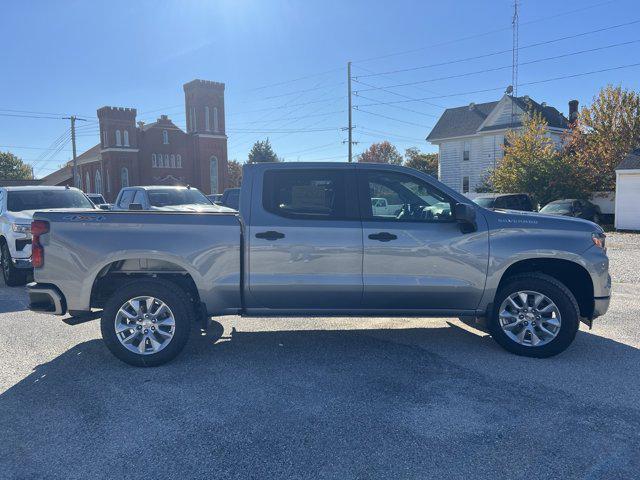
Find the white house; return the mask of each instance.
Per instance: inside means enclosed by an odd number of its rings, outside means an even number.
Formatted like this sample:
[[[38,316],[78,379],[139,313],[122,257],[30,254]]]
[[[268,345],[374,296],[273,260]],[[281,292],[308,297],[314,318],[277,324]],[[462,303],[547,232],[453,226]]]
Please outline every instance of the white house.
[[[512,129],[520,129],[522,125],[522,117],[525,112],[539,112],[548,123],[551,138],[559,145],[564,131],[569,127],[569,121],[556,108],[535,102],[527,96],[515,97],[506,94],[498,101],[477,104],[473,103],[466,106],[446,109],[425,140],[439,147],[439,179],[448,186],[464,194],[472,194],[481,182],[487,171],[493,169],[502,158],[504,141],[506,132]],[[574,119],[577,114],[578,102],[574,100],[569,103],[570,118]]]
[[[640,230],[640,149],[636,149],[625,157],[616,169],[615,221],[615,228],[625,230]]]

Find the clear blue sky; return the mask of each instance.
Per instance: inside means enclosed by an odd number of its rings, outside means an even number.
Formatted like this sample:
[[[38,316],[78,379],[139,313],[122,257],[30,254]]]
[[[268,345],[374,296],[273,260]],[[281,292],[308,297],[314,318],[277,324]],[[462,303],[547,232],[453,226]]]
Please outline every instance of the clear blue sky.
[[[2,7],[3,47],[0,51],[0,150],[10,150],[36,166],[36,175],[44,175],[71,158],[70,143],[59,142],[62,151],[44,150],[67,130],[69,121],[52,118],[22,118],[13,110],[81,115],[94,123],[96,109],[104,105],[137,107],[140,120],[152,121],[163,112],[184,128],[182,83],[197,78],[226,82],[227,132],[229,139],[229,158],[244,161],[253,141],[269,136],[277,153],[289,160],[346,160],[345,132],[338,130],[347,125],[346,100],[346,61],[353,60],[353,76],[370,85],[389,88],[385,92],[354,82],[353,88],[372,100],[354,97],[354,105],[378,103],[354,112],[356,154],[374,141],[389,139],[402,151],[413,145],[430,152],[435,149],[423,140],[444,108],[495,100],[511,82],[512,0],[472,1],[344,1],[324,0],[118,1],[49,1],[5,2]],[[640,66],[536,84],[527,83],[640,62],[640,43],[636,42],[535,63],[525,62],[640,40],[640,23],[520,50],[519,93],[550,104],[566,113],[568,100],[574,98],[587,104],[602,85],[610,83],[640,90]],[[639,20],[640,4],[637,0],[601,1],[522,0],[520,10],[520,47]],[[97,123],[79,124],[79,153],[98,142]],[[448,62],[503,50],[510,51],[474,60],[368,77],[364,75]],[[470,73],[500,67],[508,68],[476,74]],[[441,97],[390,104],[384,102],[419,99]]]

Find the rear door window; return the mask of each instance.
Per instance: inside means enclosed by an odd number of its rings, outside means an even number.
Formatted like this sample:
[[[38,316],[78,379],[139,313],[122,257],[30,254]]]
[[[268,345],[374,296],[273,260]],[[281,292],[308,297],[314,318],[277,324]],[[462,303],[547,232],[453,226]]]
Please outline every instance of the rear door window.
[[[143,206],[145,205],[145,195],[143,190],[138,190],[135,194],[135,195],[132,202],[133,203],[139,204]]]
[[[343,169],[332,170],[328,169],[318,170],[304,169],[294,170],[289,169],[285,171],[271,170],[264,173],[263,202],[263,208],[270,213],[285,217],[303,219],[345,219],[357,217],[357,207],[354,196],[353,201],[347,202],[347,175],[352,174]]]

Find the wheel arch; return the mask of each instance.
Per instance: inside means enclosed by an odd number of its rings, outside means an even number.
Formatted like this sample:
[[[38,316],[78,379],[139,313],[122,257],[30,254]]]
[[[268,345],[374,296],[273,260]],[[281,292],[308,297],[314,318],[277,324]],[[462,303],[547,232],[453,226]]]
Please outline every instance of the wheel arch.
[[[199,307],[201,301],[198,287],[192,271],[179,263],[174,261],[155,258],[143,257],[112,260],[101,266],[93,281],[90,294],[90,306],[96,308],[102,308],[107,299],[122,285],[137,278],[158,278],[170,281],[183,289],[188,295],[194,306]]]
[[[502,275],[497,290],[498,292],[508,279],[516,275],[524,273],[532,273],[536,272],[545,274],[556,279],[568,288],[575,298],[578,304],[581,316],[587,318],[591,318],[594,310],[594,287],[592,278],[588,271],[580,264],[570,260],[557,258],[533,258],[516,261],[506,269]]]

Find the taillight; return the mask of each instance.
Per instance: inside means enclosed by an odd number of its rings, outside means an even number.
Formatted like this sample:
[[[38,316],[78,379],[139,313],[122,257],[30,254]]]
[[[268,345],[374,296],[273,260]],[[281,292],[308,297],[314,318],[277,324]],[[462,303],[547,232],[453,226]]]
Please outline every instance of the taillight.
[[[31,259],[33,268],[38,268],[44,266],[44,249],[40,242],[40,236],[49,232],[49,222],[41,220],[34,220],[31,225],[32,241],[32,255]]]

